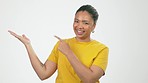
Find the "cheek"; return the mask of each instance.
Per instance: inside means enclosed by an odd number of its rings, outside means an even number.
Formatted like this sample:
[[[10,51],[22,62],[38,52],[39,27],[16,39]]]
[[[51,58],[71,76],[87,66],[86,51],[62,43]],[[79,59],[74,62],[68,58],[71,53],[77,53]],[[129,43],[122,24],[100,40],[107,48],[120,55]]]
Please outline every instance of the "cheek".
[[[87,27],[86,29],[88,33],[91,33],[92,29],[92,27]]]
[[[77,25],[74,23],[73,25],[73,29],[75,29]]]

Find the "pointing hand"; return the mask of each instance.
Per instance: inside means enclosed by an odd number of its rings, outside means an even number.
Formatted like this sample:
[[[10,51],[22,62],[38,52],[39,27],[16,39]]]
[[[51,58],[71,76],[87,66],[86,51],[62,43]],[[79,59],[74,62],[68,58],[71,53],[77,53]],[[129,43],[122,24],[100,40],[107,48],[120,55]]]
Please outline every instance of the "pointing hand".
[[[64,55],[68,55],[71,51],[72,52],[69,45],[62,39],[60,37],[56,36],[55,36],[59,41],[59,45],[58,50],[61,51]]]

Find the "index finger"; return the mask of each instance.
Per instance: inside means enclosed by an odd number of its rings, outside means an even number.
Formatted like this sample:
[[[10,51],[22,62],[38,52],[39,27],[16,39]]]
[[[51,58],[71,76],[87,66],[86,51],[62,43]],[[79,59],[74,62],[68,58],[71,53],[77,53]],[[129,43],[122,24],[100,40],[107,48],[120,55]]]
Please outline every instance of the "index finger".
[[[54,37],[56,38],[60,41],[61,41],[63,40],[59,37],[55,35]]]

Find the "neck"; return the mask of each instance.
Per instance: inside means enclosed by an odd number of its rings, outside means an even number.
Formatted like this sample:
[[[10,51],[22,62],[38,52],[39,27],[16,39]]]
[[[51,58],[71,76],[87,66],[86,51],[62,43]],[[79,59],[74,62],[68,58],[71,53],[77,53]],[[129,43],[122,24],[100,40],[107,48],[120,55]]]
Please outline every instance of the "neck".
[[[81,38],[75,37],[77,41],[82,42],[90,42],[92,40],[89,38]]]

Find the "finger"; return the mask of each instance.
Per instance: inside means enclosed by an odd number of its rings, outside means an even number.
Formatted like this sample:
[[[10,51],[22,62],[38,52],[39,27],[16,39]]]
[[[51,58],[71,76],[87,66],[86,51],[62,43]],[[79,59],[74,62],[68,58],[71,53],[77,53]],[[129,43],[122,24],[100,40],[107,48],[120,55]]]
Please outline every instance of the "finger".
[[[53,36],[56,38],[60,41],[61,41],[63,40],[59,37],[57,36]]]
[[[8,31],[9,33],[14,36],[18,38],[20,36],[15,33],[9,30]]]
[[[27,38],[24,34],[22,35],[25,39],[29,40],[29,38]]]

